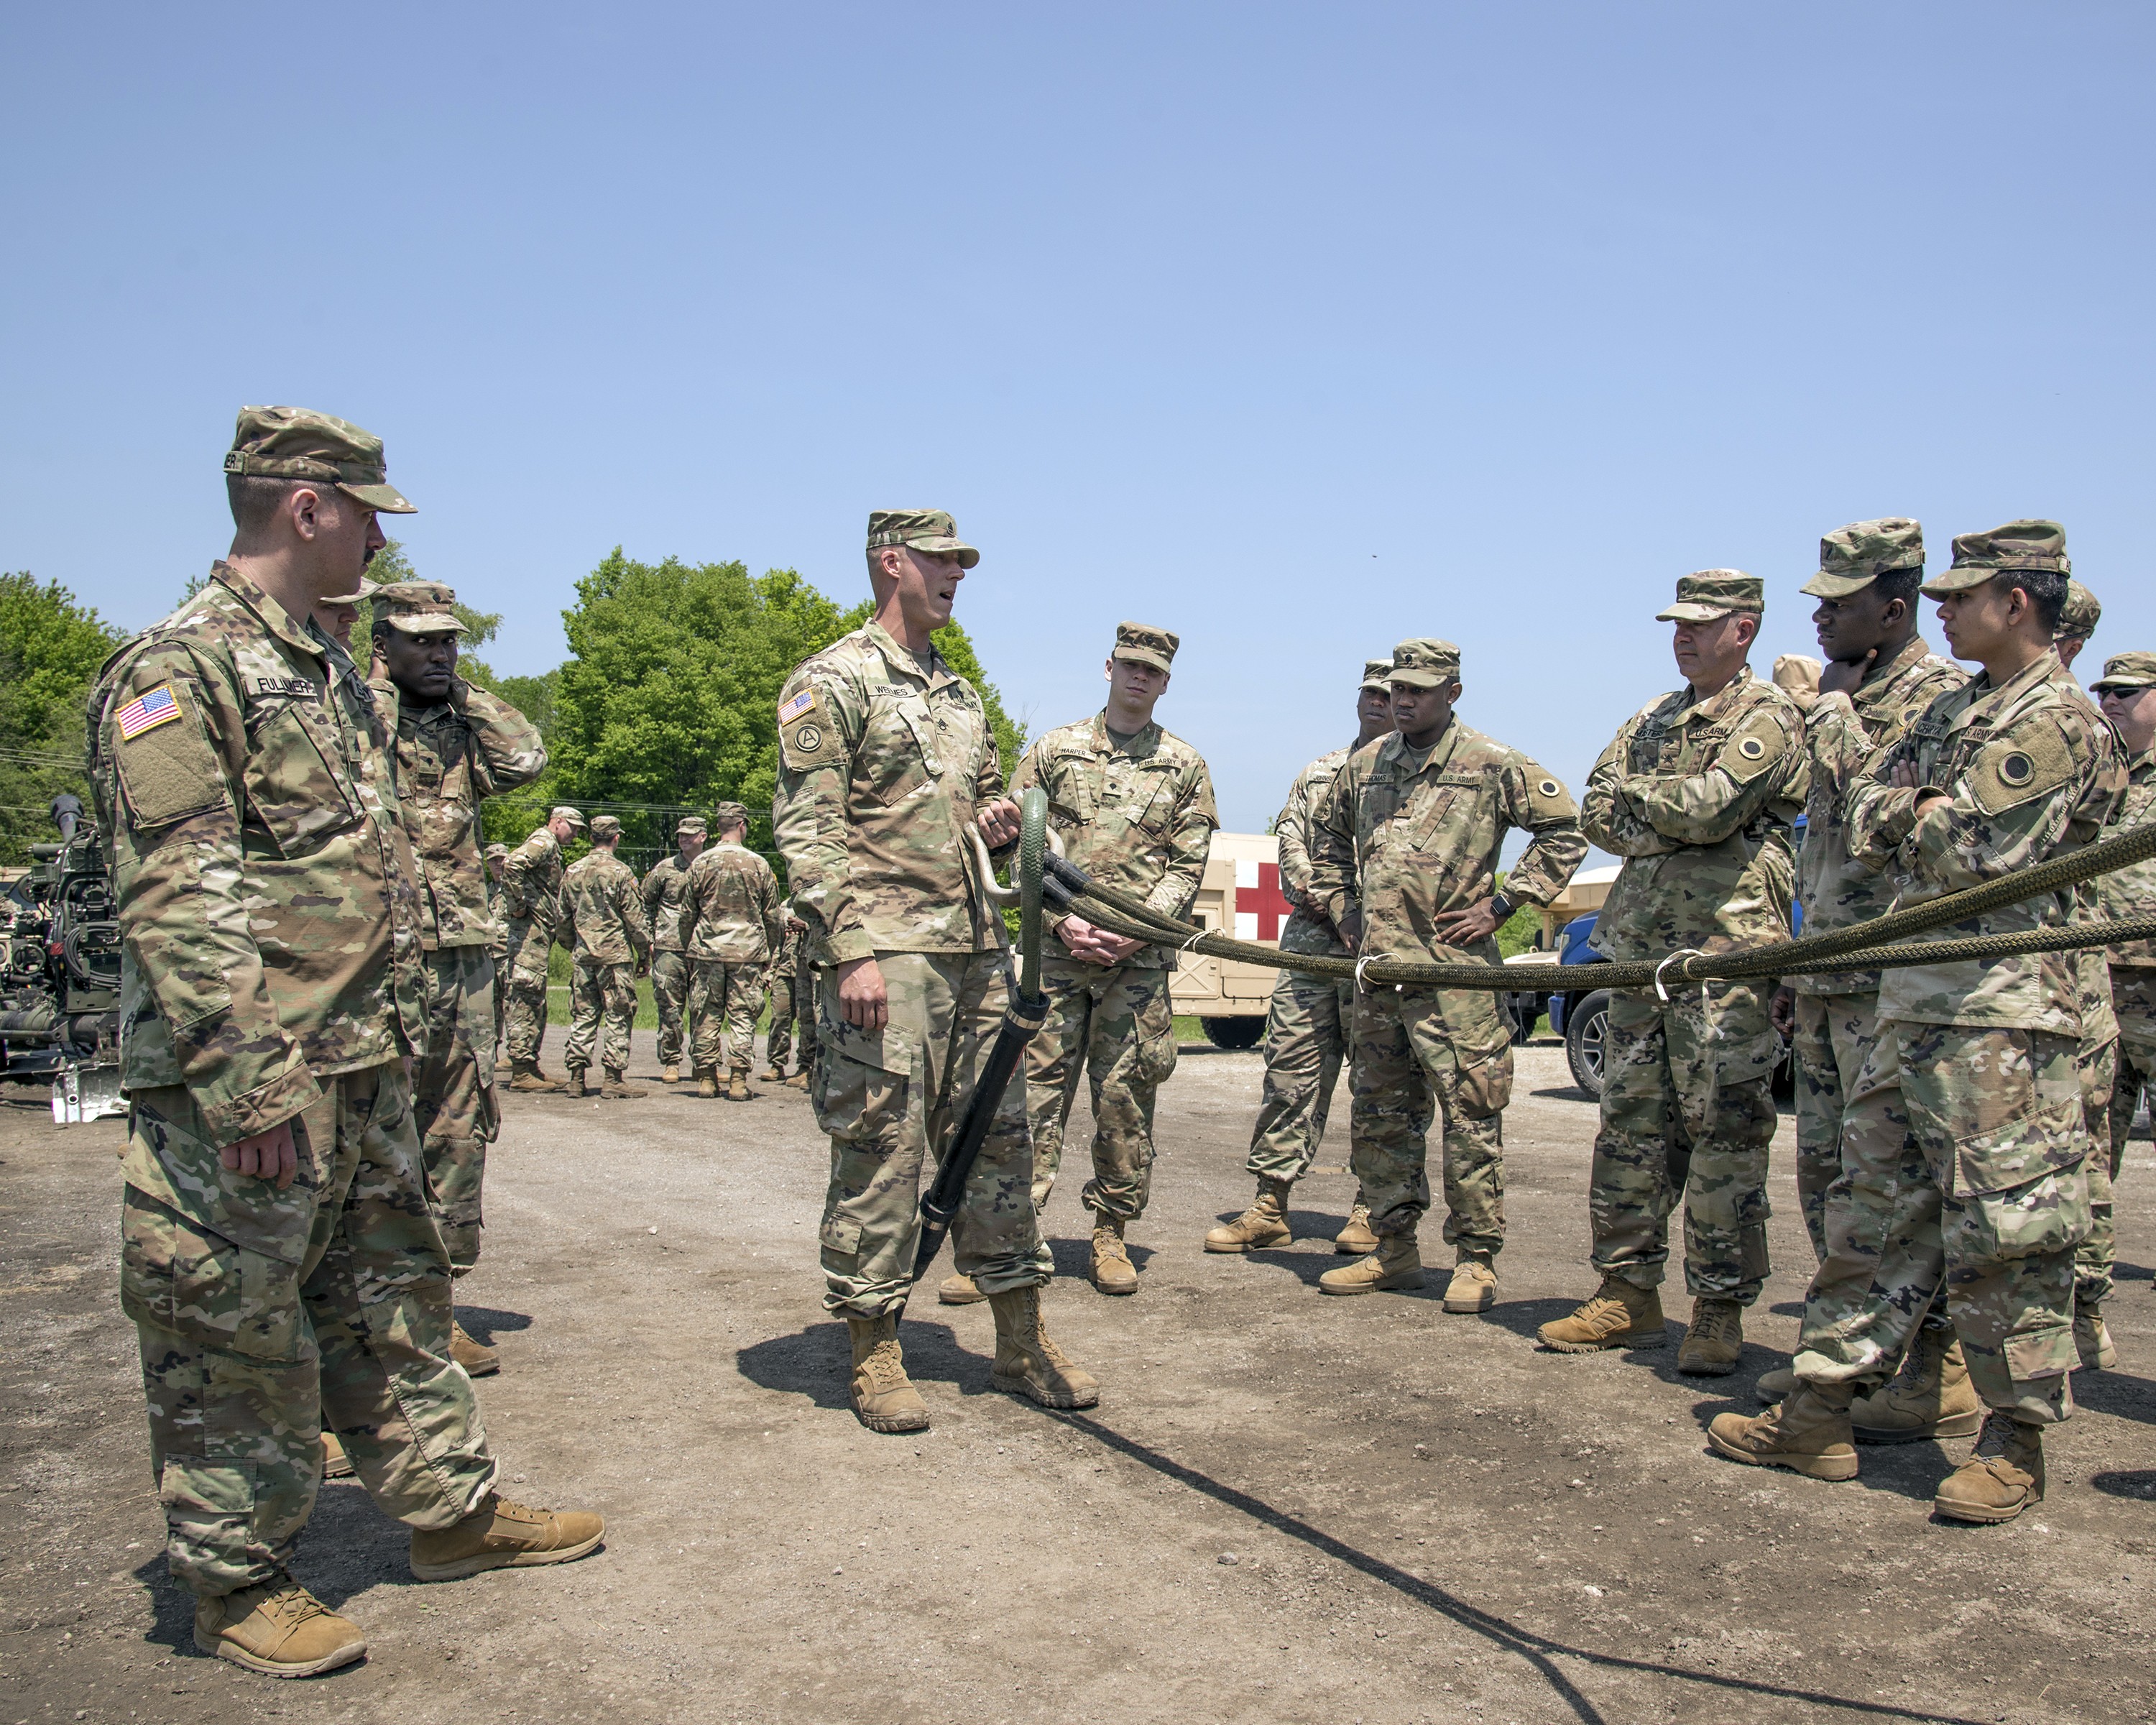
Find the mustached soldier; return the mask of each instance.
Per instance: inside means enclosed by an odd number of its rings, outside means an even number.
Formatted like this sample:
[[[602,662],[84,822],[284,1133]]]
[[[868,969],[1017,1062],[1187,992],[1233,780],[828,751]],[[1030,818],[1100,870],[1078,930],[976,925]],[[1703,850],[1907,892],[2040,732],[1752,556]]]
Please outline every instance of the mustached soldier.
[[[1295,1183],[1307,1171],[1324,1137],[1338,1073],[1353,1043],[1353,983],[1282,970],[1270,997],[1265,1034],[1264,1088],[1246,1168],[1258,1181],[1257,1198],[1243,1214],[1208,1233],[1203,1244],[1209,1253],[1242,1252],[1291,1243],[1286,1204]],[[1293,908],[1278,938],[1281,952],[1342,957],[1349,953],[1326,907],[1309,892],[1316,822],[1336,778],[1351,754],[1394,728],[1389,658],[1365,661],[1358,699],[1358,735],[1354,745],[1324,754],[1299,773],[1275,823],[1281,890]],[[1335,1249],[1360,1255],[1377,1250],[1377,1238],[1368,1230],[1368,1209],[1359,1190]]]
[[[1395,730],[1355,752],[1336,778],[1319,817],[1310,887],[1353,952],[1404,962],[1501,962],[1495,934],[1518,906],[1540,908],[1562,892],[1587,852],[1576,804],[1559,782],[1531,758],[1464,725],[1453,711],[1461,689],[1459,648],[1427,638],[1399,644],[1388,672]],[[1425,1138],[1435,1108],[1441,1110],[1444,1236],[1456,1256],[1443,1307],[1452,1313],[1479,1313],[1493,1305],[1504,1230],[1502,1120],[1513,1077],[1510,1036],[1493,993],[1373,984],[1355,1001],[1353,1158],[1378,1245],[1369,1255],[1320,1276],[1321,1291],[1341,1296],[1423,1286],[1416,1230],[1430,1202]],[[1513,829],[1530,834],[1530,845],[1496,890],[1500,847]]]
[[[2095,1178],[2097,1158],[2092,1160],[2092,1226],[2089,1238],[2077,1255],[2076,1334],[2078,1354],[2085,1367],[2107,1368],[2117,1363],[2116,1351],[2102,1318],[2102,1304],[2111,1293],[2115,1244],[2112,1190],[2137,1107],[2144,1094],[2156,1107],[2156,942],[2141,942],[2106,950],[2107,973],[2118,1033],[2115,1081],[2110,1102],[2102,1183]],[[2136,651],[2110,658],[2092,691],[2119,741],[2128,774],[2124,798],[2105,834],[2107,838],[2156,819],[2156,653]],[[2098,878],[2098,917],[2105,922],[2156,916],[2156,860],[2147,860]]]
[[[1139,1281],[1125,1245],[1125,1229],[1142,1215],[1149,1194],[1155,1095],[1176,1064],[1168,952],[1095,927],[1074,914],[1048,919],[1060,950],[1043,953],[1042,988],[1050,1004],[1048,1021],[1027,1049],[1025,1078],[1034,1158],[1032,1192],[1036,1209],[1045,1209],[1060,1164],[1065,1127],[1081,1078],[1090,1080],[1094,1127],[1092,1172],[1081,1199],[1094,1217],[1090,1279],[1102,1294],[1133,1294]],[[1152,713],[1168,686],[1179,637],[1163,629],[1123,622],[1104,669],[1110,695],[1101,714],[1048,732],[1027,751],[1012,779],[1014,794],[1038,784],[1050,797],[1050,821],[1071,861],[1106,886],[1139,897],[1171,916],[1182,917],[1195,901],[1217,818],[1208,769],[1195,749],[1154,723]],[[978,1297],[955,1276],[938,1291],[947,1304]]]
[[[819,955],[820,1049],[813,1095],[819,1126],[832,1139],[832,1169],[820,1230],[826,1308],[845,1317],[853,1348],[850,1400],[862,1424],[881,1433],[923,1430],[929,1409],[906,1376],[896,1321],[910,1289],[919,1240],[922,1174],[943,1154],[1004,1017],[1008,988],[990,905],[978,890],[965,856],[969,822],[996,848],[1017,839],[1018,809],[1002,793],[1000,762],[978,693],[936,652],[932,633],[949,621],[956,587],[979,559],[942,511],[876,511],[869,520],[867,557],[875,612],[870,622],[795,668],[778,708],[781,758],[773,831]],[[1030,1196],[1033,1159],[1022,1091],[1007,1088],[968,1178],[952,1236],[957,1263],[988,1298],[998,1332],[992,1383],[1053,1407],[1092,1406],[1098,1387],[1046,1334],[1040,1294],[1053,1272]]]
[[[682,924],[689,908],[687,879],[690,868],[704,850],[708,832],[704,817],[690,815],[676,824],[676,852],[661,859],[644,876],[640,890],[652,933],[651,984],[658,1019],[658,1057],[662,1067],[662,1083],[678,1084],[690,980],[690,963],[685,947]]]
[[[90,705],[90,764],[100,819],[111,835],[122,943],[121,1065],[130,1109],[122,1218],[121,1301],[140,1332],[152,1455],[172,1576],[196,1595],[195,1644],[254,1671],[313,1676],[362,1657],[365,1639],[293,1579],[287,1567],[317,1494],[325,1413],[376,1504],[412,1527],[411,1568],[424,1580],[581,1557],[600,1542],[599,1517],[529,1509],[501,1498],[470,1378],[451,1362],[450,1264],[432,1212],[404,1062],[426,1048],[417,869],[394,794],[393,735],[371,691],[311,614],[324,595],[352,593],[365,561],[384,543],[376,512],[412,508],[386,479],[381,442],[348,423],[305,409],[249,408],[224,465],[236,536],[205,588],[106,663]]]
[[[1658,1289],[1666,1265],[1668,1220],[1681,1191],[1685,1196],[1685,1272],[1695,1305],[1677,1369],[1712,1376],[1734,1370],[1742,1348],[1742,1310],[1756,1300],[1768,1273],[1766,1166],[1777,1118],[1770,1089],[1779,1049],[1768,1013],[1771,983],[1739,982],[1613,994],[1589,1202],[1599,1290],[1571,1315],[1540,1327],[1541,1344],[1558,1352],[1661,1346],[1666,1339]],[[1794,860],[1788,836],[1809,784],[1802,712],[1784,689],[1753,675],[1747,660],[1763,608],[1762,582],[1735,570],[1708,570],[1681,578],[1676,603],[1657,617],[1673,623],[1673,651],[1687,686],[1655,701],[1626,722],[1591,771],[1581,821],[1589,839],[1626,860],[1597,921],[1595,950],[1616,962],[1660,957],[1689,948],[1712,953],[1788,938]]]
[[[575,942],[572,957],[571,1027],[564,1053],[566,1096],[580,1097],[587,1093],[586,1075],[596,1054],[605,1075],[598,1095],[613,1100],[638,1098],[646,1092],[626,1085],[625,1076],[637,1004],[636,977],[648,960],[651,936],[635,875],[615,855],[623,832],[618,817],[602,814],[591,821],[592,850],[564,873],[561,893],[566,917]]]
[[[1887,969],[1881,983],[1877,1040],[1856,1086],[1842,1178],[1829,1190],[1827,1255],[1809,1291],[1794,1365],[1799,1390],[1761,1417],[1720,1416],[1710,1425],[1710,1442],[1724,1456],[1836,1481],[1856,1476],[1850,1404],[1889,1376],[1941,1286],[1974,1384],[1989,1410],[1972,1455],[1937,1488],[1933,1509],[1943,1518],[1985,1523],[2009,1521],[2045,1495],[2042,1430],[2070,1416],[2075,1247],[2089,1230],[2089,1150],[2076,1058],[2082,1028],[2078,962],[2070,951]],[[2113,739],[2051,649],[2067,573],[2063,531],[2055,522],[2025,521],[1956,539],[1951,570],[1928,583],[1951,650],[1984,666],[1963,688],[1938,698],[1850,793],[1851,850],[1906,880],[1898,902],[1920,904],[2092,844],[2121,803],[2127,778]],[[2070,926],[2080,913],[2071,890],[2008,904],[1956,927],[1972,937]]]
[[[561,848],[586,827],[583,815],[572,806],[552,807],[546,821],[511,854],[505,866],[503,901],[509,957],[505,1027],[513,1091],[548,1092],[560,1087],[539,1069],[538,1060],[549,1019],[549,968],[552,946],[572,941],[561,893],[565,873]]]
[[[479,849],[480,801],[534,781],[545,768],[547,757],[536,728],[507,702],[470,685],[456,675],[459,634],[453,589],[436,582],[383,585],[374,596],[372,687],[395,731],[398,793],[418,866],[419,931],[427,980],[425,1054],[414,1074],[414,1108],[426,1159],[429,1190],[455,1276],[468,1274],[480,1255],[485,1149],[498,1134],[499,1117],[494,1091],[495,935]],[[476,1377],[499,1369],[498,1353],[471,1338],[458,1323],[452,1329],[457,1362]]]
[[[689,1004],[693,1054],[701,1096],[716,1097],[721,1065],[728,1073],[726,1096],[734,1101],[752,1100],[748,1085],[755,1024],[763,1004],[763,983],[770,957],[782,939],[776,876],[766,860],[747,847],[747,813],[742,804],[730,801],[719,803],[715,813],[719,843],[697,858],[686,879],[681,933],[692,968]]]
[[[1845,810],[1847,793],[1881,749],[1892,746],[1937,696],[1964,685],[1968,674],[1931,652],[1918,633],[1917,594],[1925,554],[1918,522],[1889,517],[1840,527],[1820,540],[1820,572],[1800,590],[1820,601],[1812,618],[1826,663],[1804,726],[1810,777],[1798,881],[1807,933],[1823,933],[1876,918],[1891,907],[1896,883],[1851,854]],[[1876,1040],[1879,972],[1845,973],[1796,977],[1775,993],[1772,1009],[1777,1028],[1790,1039],[1796,1064],[1797,1192],[1817,1259],[1825,1259],[1825,1194],[1842,1169],[1845,1117],[1856,1080]],[[1941,1307],[1927,1318],[1911,1351],[1907,1373],[1852,1413],[1856,1424],[1871,1435],[1902,1440],[1973,1435],[1981,1419],[1958,1344]],[[1756,1387],[1762,1400],[1778,1401],[1795,1388],[1794,1374],[1783,1368],[1763,1374]]]

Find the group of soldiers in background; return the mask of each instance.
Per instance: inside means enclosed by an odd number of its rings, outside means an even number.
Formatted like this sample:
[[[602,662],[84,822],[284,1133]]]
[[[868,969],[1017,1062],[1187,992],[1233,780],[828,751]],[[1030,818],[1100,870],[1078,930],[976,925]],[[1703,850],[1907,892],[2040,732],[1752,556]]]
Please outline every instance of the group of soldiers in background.
[[[572,949],[567,1093],[624,1096],[638,969],[652,970],[669,1082],[686,1036],[701,1093],[746,1098],[751,1035],[767,986],[787,995],[767,1056],[783,1072],[797,1015],[832,1167],[819,1232],[826,1307],[849,1325],[852,1408],[875,1431],[924,1428],[896,1327],[916,1272],[921,1178],[942,1154],[1004,1017],[1012,973],[986,870],[1012,855],[1019,828],[979,696],[933,644],[978,555],[941,511],[876,511],[868,526],[871,621],[796,667],[779,696],[773,830],[793,892],[785,905],[736,803],[681,824],[678,851],[639,882],[618,855],[619,821],[592,818],[588,855],[562,866],[585,817],[563,806],[513,852],[481,853],[479,804],[542,774],[546,752],[523,716],[458,677],[454,594],[438,583],[366,583],[382,511],[407,511],[374,437],[326,414],[248,408],[224,465],[236,536],[205,587],[107,662],[91,698],[90,766],[122,922],[123,1306],[137,1326],[171,1572],[197,1594],[197,1645],[257,1671],[306,1676],[361,1657],[365,1640],[286,1568],[326,1466],[346,1465],[412,1533],[411,1568],[424,1580],[578,1558],[599,1546],[601,1518],[503,1498],[471,1380],[499,1362],[456,1324],[452,1286],[478,1260],[498,1042],[517,1090],[539,1090],[551,946]],[[1786,687],[1750,670],[1763,585],[1728,569],[1686,576],[1665,612],[1685,685],[1628,720],[1590,773],[1584,806],[1534,761],[1462,723],[1460,649],[1419,638],[1363,669],[1357,743],[1306,768],[1281,819],[1290,952],[1496,963],[1500,927],[1561,892],[1593,841],[1625,859],[1595,935],[1612,959],[1748,948],[1787,938],[1800,881],[1808,928],[1826,931],[2037,864],[2150,817],[2156,793],[2156,654],[2112,658],[2090,704],[2066,669],[2097,619],[2050,521],[1958,537],[1951,569],[1926,583],[1917,524],[1886,519],[1829,534],[1810,583],[1825,668]],[[1936,1503],[1952,1519],[2005,1521],[2043,1496],[2042,1429],[2071,1413],[2071,1370],[2110,1365],[2111,1184],[2136,1098],[2156,1073],[2156,948],[2014,956],[1855,975],[1618,995],[1588,1199],[1598,1291],[1539,1335],[1552,1352],[1660,1346],[1670,1215],[1685,1198],[1686,1372],[1729,1373],[1767,1271],[1765,1179],[1778,1019],[1797,1045],[1805,1221],[1820,1258],[1792,1369],[1766,1414],[1712,1422],[1720,1454],[1836,1481],[1856,1476],[1856,1440],[1977,1435]],[[1290,1189],[1311,1163],[1340,1065],[1352,1064],[1357,1202],[1327,1294],[1419,1288],[1429,1129],[1440,1127],[1450,1312],[1487,1312],[1496,1294],[1512,1041],[1489,992],[1311,983],[1284,973],[1274,998],[1249,1209],[1205,1240],[1218,1252],[1286,1243]],[[1137,1287],[1126,1233],[1147,1208],[1155,1096],[1176,1059],[1166,951],[1063,915],[1042,969],[1048,1020],[993,1114],[955,1214],[947,1301],[991,1307],[996,1387],[1060,1409],[1093,1405],[1100,1387],[1050,1336],[1041,1305],[1053,1266],[1040,1228],[1081,1074],[1093,1100],[1091,1283],[1109,1296]],[[1217,819],[1204,761],[1153,719],[1179,644],[1168,629],[1125,623],[1109,652],[1104,710],[1040,737],[1016,768],[1078,865],[1173,919],[1189,914]],[[1979,937],[2156,912],[2156,864],[1969,919]],[[1932,597],[1964,674],[1930,656],[1916,629],[1916,596]],[[350,633],[371,598],[367,675]],[[1518,829],[1527,850],[1501,876],[1500,847]]]

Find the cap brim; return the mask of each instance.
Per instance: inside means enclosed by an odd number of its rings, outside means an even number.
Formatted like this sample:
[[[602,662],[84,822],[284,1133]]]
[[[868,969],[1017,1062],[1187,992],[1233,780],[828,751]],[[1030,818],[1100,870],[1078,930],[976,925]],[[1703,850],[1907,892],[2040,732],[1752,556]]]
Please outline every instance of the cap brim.
[[[2156,686],[2156,677],[2123,674],[2107,676],[2089,685],[2092,692],[2100,692],[2107,689],[2136,689]]]
[[[971,569],[978,564],[980,554],[977,549],[953,537],[939,536],[905,542],[910,548],[935,555],[955,557],[962,567]]]
[[[391,616],[385,619],[388,626],[405,634],[415,635],[462,631],[464,625],[452,613],[402,614]]]
[[[1359,686],[1362,691],[1373,691],[1383,693],[1389,693],[1390,685],[1389,679],[1373,678],[1363,680]]]
[[[1871,586],[1878,579],[1878,572],[1864,575],[1838,575],[1822,570],[1799,589],[1801,593],[1810,596],[1833,598],[1845,598]]]
[[[417,509],[393,487],[385,482],[373,485],[339,484],[338,489],[377,511],[393,513],[415,513]]]
[[[1388,679],[1389,686],[1396,685],[1424,690],[1439,688],[1452,680],[1452,674],[1417,668],[1392,671]]]
[[[317,602],[321,603],[337,605],[354,605],[365,602],[379,591],[381,584],[373,583],[362,578],[359,588],[352,593],[325,596]]]
[[[1111,653],[1111,659],[1139,664],[1172,675],[1172,664],[1156,652],[1143,649],[1118,646]]]
[[[1937,598],[1972,590],[1990,583],[2001,571],[1987,567],[1963,567],[1950,569],[1922,583],[1919,590],[1924,597]]]
[[[1705,622],[1736,614],[1741,608],[1734,606],[1719,606],[1696,601],[1675,603],[1656,614],[1656,620],[1666,621]]]

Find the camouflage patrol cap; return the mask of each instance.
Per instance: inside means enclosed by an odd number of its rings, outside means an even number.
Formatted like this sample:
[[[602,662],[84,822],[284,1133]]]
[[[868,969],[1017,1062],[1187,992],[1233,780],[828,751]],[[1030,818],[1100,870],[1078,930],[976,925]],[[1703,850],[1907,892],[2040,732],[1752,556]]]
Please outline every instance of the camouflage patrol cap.
[[[570,805],[556,805],[551,809],[547,818],[550,824],[555,820],[565,820],[578,830],[583,830],[587,824],[585,819],[579,810]]]
[[[902,546],[932,554],[954,556],[963,568],[973,568],[980,561],[978,550],[956,537],[954,519],[946,511],[929,510],[886,510],[871,511],[868,522],[867,547],[871,550],[887,546]]]
[[[1365,661],[1360,686],[1363,690],[1375,690],[1381,692],[1389,692],[1392,661],[1389,659],[1374,659]]]
[[[2041,520],[2020,520],[1982,532],[1958,536],[1953,540],[1953,556],[1951,568],[1924,583],[1921,590],[1926,597],[1938,598],[1981,587],[2002,572],[2025,571],[2070,573],[2071,566],[2065,550],[2064,530],[2058,523]]]
[[[407,634],[435,634],[448,631],[461,632],[463,626],[452,608],[455,598],[453,589],[443,583],[422,580],[381,585],[375,590],[377,619]]]
[[[1111,658],[1144,665],[1166,672],[1172,671],[1172,661],[1179,645],[1179,636],[1170,630],[1127,621],[1118,624]]]
[[[589,829],[592,839],[597,843],[602,843],[619,837],[623,830],[619,818],[608,814],[601,814],[592,819]]]
[[[721,831],[737,825],[745,826],[749,818],[745,806],[737,801],[721,801],[714,807],[713,821]]]
[[[706,834],[707,829],[705,818],[694,815],[684,816],[676,824],[676,837],[686,835],[695,836]]]
[[[2103,677],[2090,686],[2098,692],[2108,688],[2136,689],[2156,685],[2156,652],[2134,651],[2112,656],[2106,660]]]
[[[2101,620],[2102,607],[2092,591],[2078,581],[2069,579],[2067,593],[2055,633],[2055,639],[2076,639],[2085,640],[2091,637]]]
[[[370,581],[362,577],[358,587],[352,593],[326,596],[316,603],[329,605],[357,605],[367,601],[382,590],[382,584]]]
[[[227,475],[326,481],[365,505],[381,512],[410,513],[416,510],[387,480],[382,440],[341,418],[304,408],[277,407],[243,407],[239,415],[234,440],[223,463]]]
[[[1450,642],[1433,639],[1415,639],[1397,644],[1386,672],[1388,684],[1420,689],[1440,688],[1459,677],[1460,665],[1460,649]]]
[[[1923,567],[1924,552],[1920,523],[1908,518],[1884,518],[1850,524],[1821,537],[1819,572],[1799,590],[1807,595],[1831,598],[1845,598],[1871,584],[1880,575],[1896,570]]]
[[[483,860],[506,860],[510,854],[509,847],[504,843],[496,842],[487,845],[482,854]]]
[[[1702,570],[1678,579],[1676,602],[1656,614],[1656,621],[1707,622],[1732,614],[1761,614],[1763,611],[1763,582],[1736,569]]]

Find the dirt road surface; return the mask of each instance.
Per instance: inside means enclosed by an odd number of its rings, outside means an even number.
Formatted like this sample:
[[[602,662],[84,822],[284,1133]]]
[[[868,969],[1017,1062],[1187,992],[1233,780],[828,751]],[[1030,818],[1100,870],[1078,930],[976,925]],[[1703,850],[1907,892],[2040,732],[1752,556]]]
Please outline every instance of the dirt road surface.
[[[1249,1196],[1241,1166],[1260,1078],[1257,1056],[1189,1051],[1162,1099],[1152,1209],[1132,1233],[1142,1291],[1111,1301],[1085,1284],[1081,1151],[1047,1213],[1061,1276],[1047,1304],[1055,1334],[1105,1383],[1096,1413],[1056,1417],[989,1388],[990,1314],[916,1299],[902,1335],[936,1423],[918,1438],[870,1435],[845,1409],[844,1331],[820,1312],[815,1235],[827,1153],[798,1091],[736,1106],[658,1090],[634,1103],[512,1097],[487,1183],[490,1232],[464,1316],[506,1361],[480,1395],[511,1492],[606,1513],[607,1546],[583,1563],[424,1586],[408,1573],[406,1535],[349,1481],[325,1488],[296,1569],[370,1635],[368,1661],[320,1681],[277,1684],[192,1651],[190,1602],[164,1577],[131,1332],[115,1301],[118,1122],[57,1131],[25,1091],[0,1109],[0,1721],[434,1721],[1156,1722],[2115,1721],[2156,1715],[2148,1655],[2156,1566],[2156,1163],[2137,1140],[2118,1193],[2124,1277],[2113,1310],[2123,1369],[2077,1379],[2081,1413],[2051,1444],[2051,1497],[2010,1527],[1971,1531],[1933,1522],[1930,1494],[1965,1445],[1866,1450],[1861,1481],[1831,1486],[1710,1459],[1702,1429],[1790,1348],[1810,1261],[1789,1179],[1789,1121],[1775,1147],[1774,1275],[1736,1378],[1686,1380],[1663,1350],[1576,1358],[1537,1353],[1533,1329],[1590,1291],[1583,1194],[1594,1115],[1544,1045],[1525,1050],[1507,1132],[1512,1195],[1501,1303],[1486,1318],[1445,1317],[1440,1292],[1330,1300],[1314,1288],[1351,1196],[1342,1127],[1296,1196],[1297,1245],[1250,1259],[1203,1254],[1202,1232]]]

